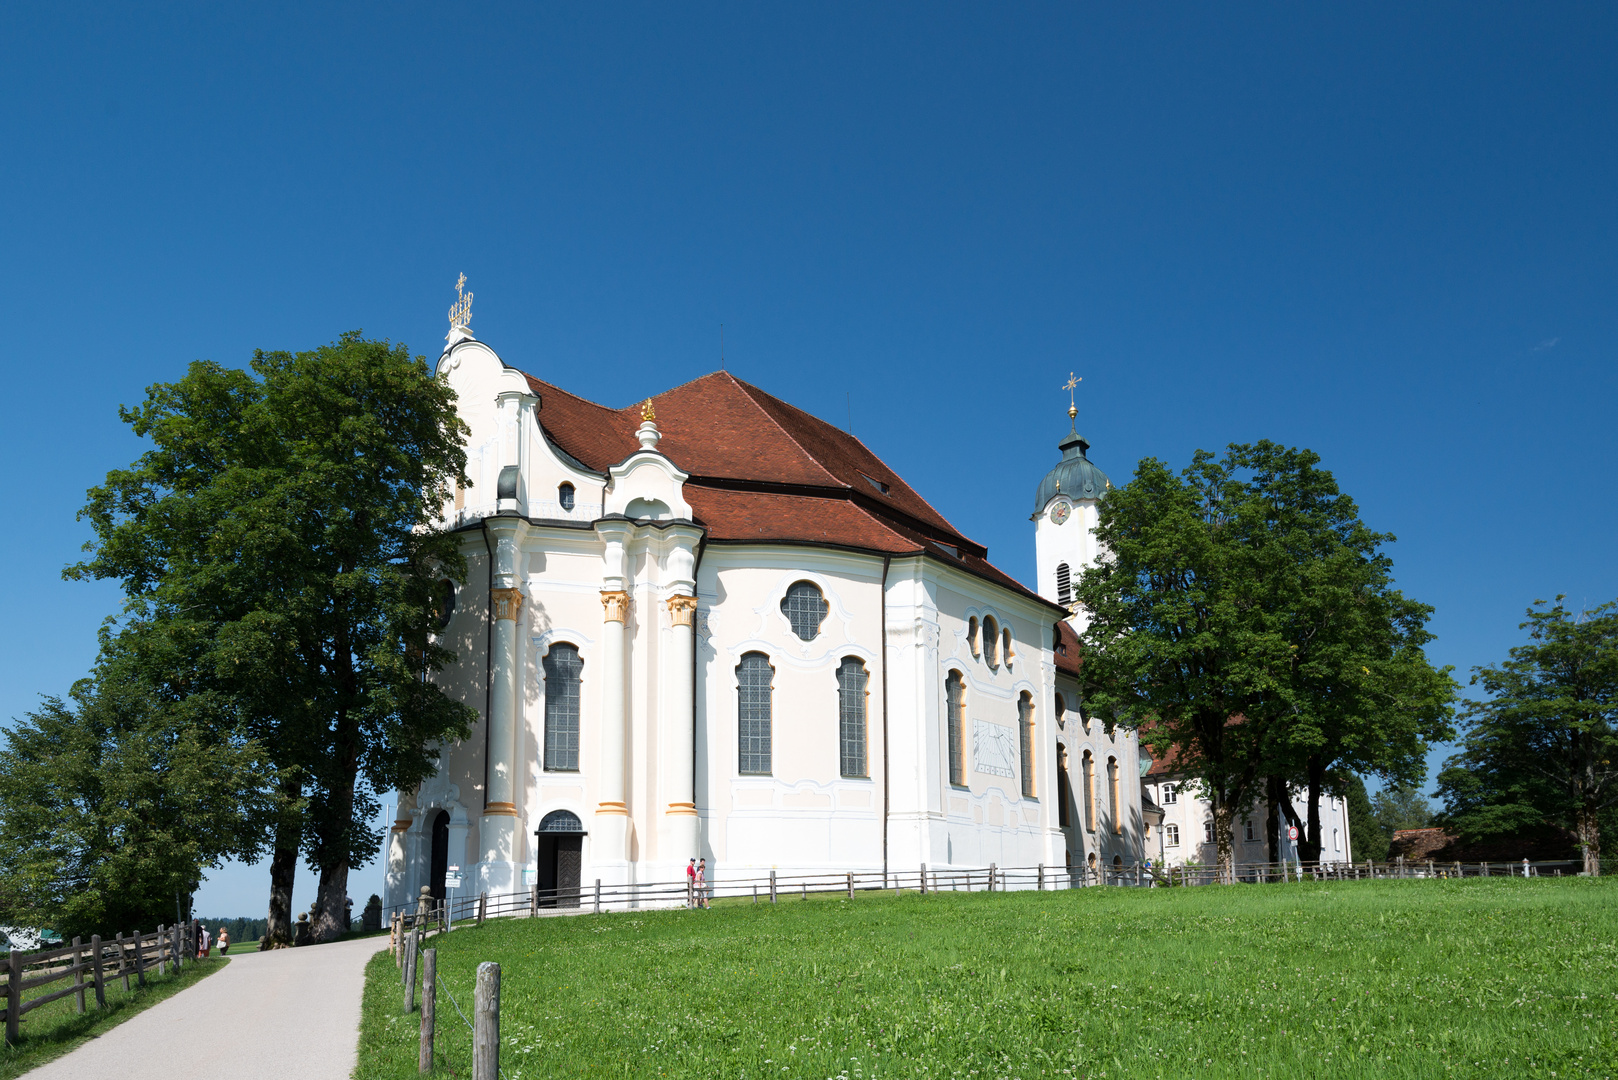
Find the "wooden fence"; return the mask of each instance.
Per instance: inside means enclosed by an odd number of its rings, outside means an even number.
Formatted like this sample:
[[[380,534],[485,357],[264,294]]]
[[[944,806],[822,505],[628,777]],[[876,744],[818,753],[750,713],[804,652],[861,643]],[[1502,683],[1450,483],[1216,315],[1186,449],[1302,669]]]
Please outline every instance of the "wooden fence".
[[[819,894],[843,894],[852,899],[857,892],[902,891],[918,892],[1047,891],[1091,887],[1185,887],[1221,884],[1492,876],[1560,876],[1577,874],[1583,865],[1575,861],[1512,863],[1408,862],[1397,860],[1391,863],[1242,863],[1229,870],[1215,866],[1069,868],[1048,866],[932,869],[924,865],[910,871],[849,871],[783,875],[773,871],[725,876],[707,882],[703,896],[696,896],[687,880],[606,885],[601,880],[574,890],[542,890],[536,887],[520,892],[468,894],[388,908],[395,935],[422,923],[446,929],[458,922],[488,918],[652,909],[691,906],[725,897],[773,902]]]
[[[178,969],[189,956],[181,926],[159,927],[155,932],[126,936],[121,933],[108,940],[93,935],[87,944],[77,937],[67,946],[29,952],[13,949],[6,958],[3,987],[5,1038],[13,1046],[18,1040],[20,1020],[32,1010],[69,996],[76,996],[78,1013],[86,1012],[86,993],[93,993],[97,1008],[105,1007],[105,986],[108,981],[120,980],[125,991],[131,988],[131,978],[144,987],[147,972],[156,969],[159,974]],[[28,993],[66,980],[73,980],[67,986],[30,997]]]

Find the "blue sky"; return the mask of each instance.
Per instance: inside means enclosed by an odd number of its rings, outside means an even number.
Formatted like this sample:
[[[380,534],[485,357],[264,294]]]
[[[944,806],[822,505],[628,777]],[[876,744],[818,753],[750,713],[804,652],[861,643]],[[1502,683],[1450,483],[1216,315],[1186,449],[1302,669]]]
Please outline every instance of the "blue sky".
[[[119,605],[115,588],[59,580],[87,533],[73,518],[87,487],[140,452],[115,412],[198,357],[242,365],[255,347],[308,349],[355,327],[436,356],[458,272],[475,292],[473,329],[512,363],[603,403],[622,405],[718,367],[721,323],[731,371],[859,435],[1014,576],[1032,578],[1031,498],[1066,429],[1066,373],[1081,373],[1080,422],[1095,461],[1120,483],[1146,455],[1183,466],[1194,450],[1265,437],[1318,450],[1374,528],[1392,533],[1400,586],[1436,608],[1434,659],[1462,670],[1504,656],[1528,602],[1561,593],[1594,603],[1618,596],[1613,538],[1618,260],[1618,87],[1612,55],[1618,11],[1597,5],[986,6],[605,5],[24,7],[11,11],[1,77],[7,152],[0,160],[0,305],[10,341],[0,495],[13,512],[0,555],[15,571],[0,636],[0,718],[20,715],[88,670],[97,623]],[[198,900],[205,912],[258,914],[265,904],[263,867],[216,872]],[[361,901],[380,882],[375,866],[358,872],[350,891]]]

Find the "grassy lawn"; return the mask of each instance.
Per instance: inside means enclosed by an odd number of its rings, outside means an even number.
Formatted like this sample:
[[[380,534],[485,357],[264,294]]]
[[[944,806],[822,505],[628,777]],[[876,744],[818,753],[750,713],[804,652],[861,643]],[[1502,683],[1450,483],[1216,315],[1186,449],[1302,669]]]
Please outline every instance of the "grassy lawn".
[[[147,972],[147,987],[140,989],[131,975],[131,991],[123,991],[121,980],[109,979],[105,984],[106,1009],[96,1009],[93,986],[86,986],[86,1012],[81,1015],[76,1011],[76,1000],[70,996],[24,1014],[21,1024],[19,1045],[0,1045],[0,1080],[10,1080],[71,1050],[151,1006],[221,969],[227,961],[214,959],[185,964],[179,975],[158,976],[155,969]],[[54,984],[35,990],[35,994],[52,992],[66,984]]]
[[[1100,888],[1058,893],[963,894],[722,904],[714,909],[495,921],[438,939],[440,979],[470,1017],[476,963],[502,964],[502,1069],[507,1079],[551,1077],[1012,1078],[1057,1077],[1618,1077],[1618,880],[1568,879],[1329,883],[1152,890]],[[360,1080],[416,1076],[417,1017],[401,1015],[399,975],[385,950],[369,967],[358,1072]],[[470,1076],[470,1035],[441,989],[438,1013],[440,1062],[450,1075]]]

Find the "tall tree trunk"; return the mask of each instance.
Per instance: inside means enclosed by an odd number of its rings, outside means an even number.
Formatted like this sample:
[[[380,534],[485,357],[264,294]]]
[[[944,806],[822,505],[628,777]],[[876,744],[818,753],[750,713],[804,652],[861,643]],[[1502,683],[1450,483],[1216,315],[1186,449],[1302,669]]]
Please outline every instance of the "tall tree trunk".
[[[1322,849],[1319,804],[1325,769],[1324,764],[1317,758],[1311,757],[1307,764],[1307,824],[1300,836],[1300,860],[1317,867]]]
[[[293,938],[292,900],[298,859],[297,830],[294,826],[284,824],[277,829],[276,844],[270,862],[271,885],[266,934],[259,948],[266,949],[291,946]]]
[[[1600,874],[1600,832],[1597,810],[1588,806],[1582,806],[1576,813],[1576,831],[1583,855],[1584,872],[1593,876]]]
[[[1234,845],[1233,840],[1234,804],[1230,799],[1219,796],[1216,792],[1213,802],[1213,813],[1218,866],[1224,883],[1233,883],[1235,878],[1234,869]]]
[[[344,916],[347,898],[347,881],[350,867],[345,859],[330,866],[322,867],[314,916],[313,937],[316,942],[328,942],[340,939],[344,932]]]
[[[1284,782],[1280,776],[1271,775],[1266,778],[1266,798],[1268,809],[1266,824],[1268,859],[1272,866],[1280,864],[1284,856],[1281,845],[1281,801],[1285,796]]]

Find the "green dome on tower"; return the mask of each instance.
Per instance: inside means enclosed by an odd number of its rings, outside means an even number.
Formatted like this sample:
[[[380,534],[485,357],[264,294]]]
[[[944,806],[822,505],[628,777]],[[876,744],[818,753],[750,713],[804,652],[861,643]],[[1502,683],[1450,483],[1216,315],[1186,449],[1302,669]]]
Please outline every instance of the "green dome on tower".
[[[1042,513],[1048,503],[1059,494],[1064,494],[1075,500],[1098,499],[1111,487],[1109,478],[1085,456],[1090,444],[1074,430],[1058,444],[1063,456],[1061,460],[1040,482],[1036,496],[1035,515]]]

